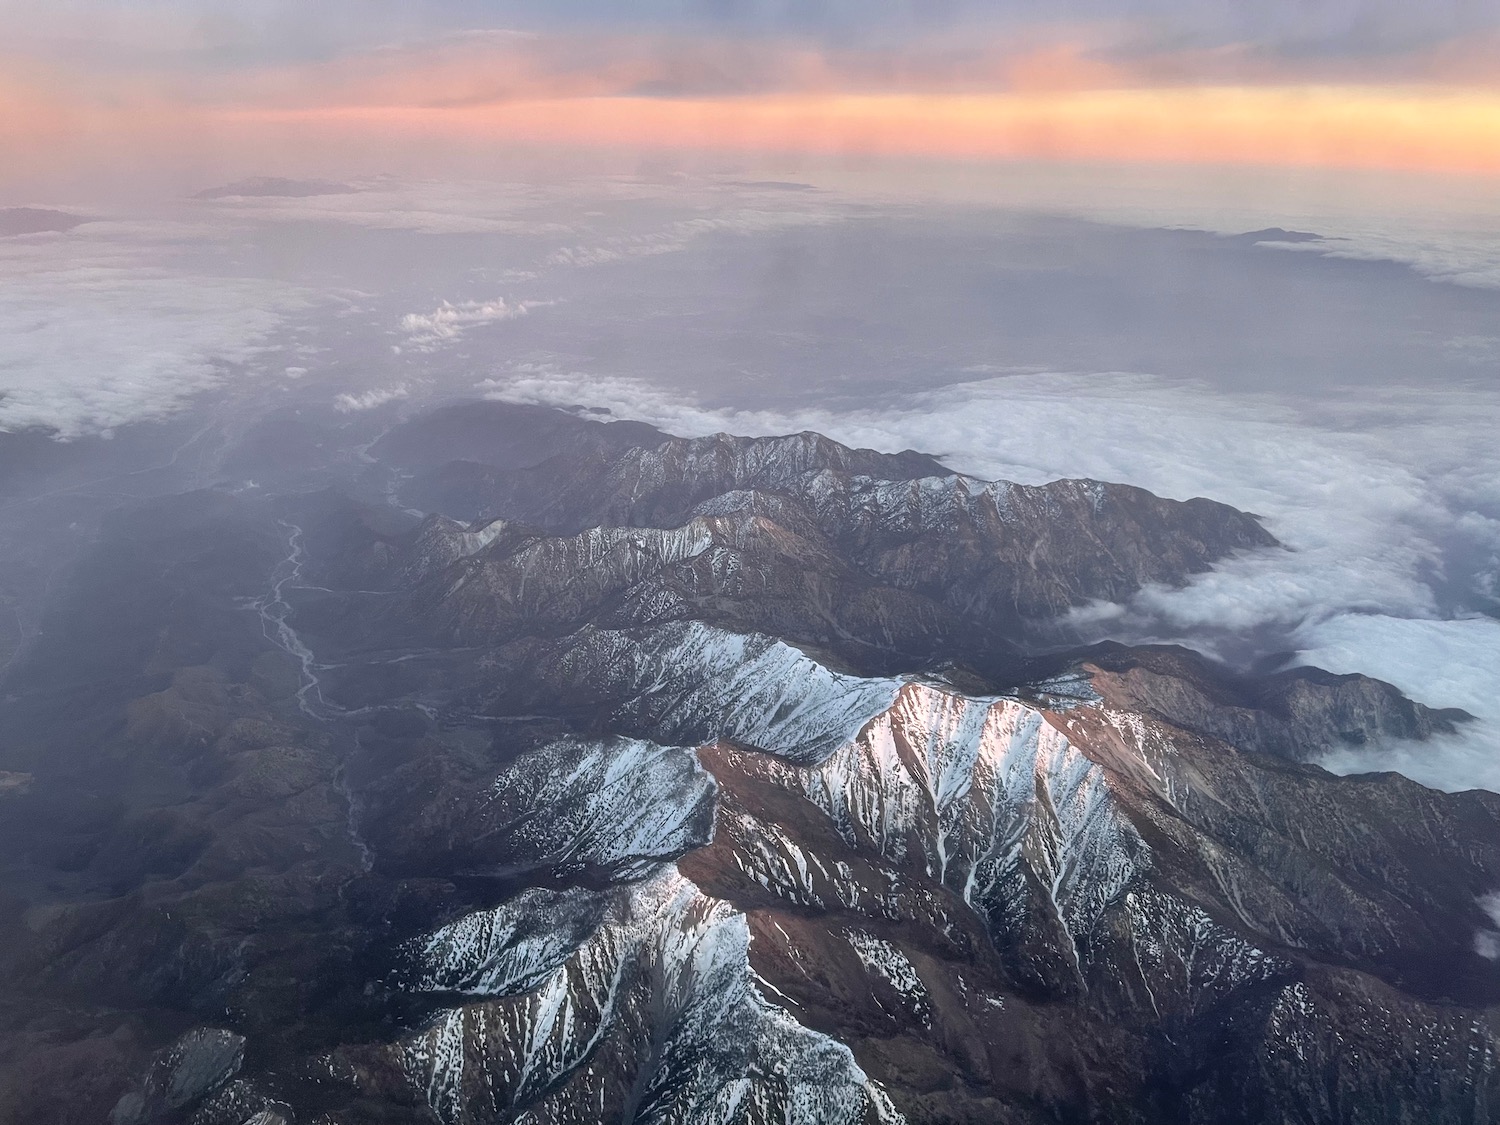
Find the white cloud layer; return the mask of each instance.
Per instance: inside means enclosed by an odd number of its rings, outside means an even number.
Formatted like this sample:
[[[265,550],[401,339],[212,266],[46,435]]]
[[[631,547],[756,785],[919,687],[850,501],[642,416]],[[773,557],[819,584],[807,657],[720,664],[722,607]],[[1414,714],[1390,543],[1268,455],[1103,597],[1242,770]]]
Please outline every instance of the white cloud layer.
[[[163,416],[179,408],[188,397],[225,382],[234,366],[253,362],[289,314],[308,305],[306,292],[269,281],[168,268],[161,263],[178,244],[203,233],[177,224],[94,223],[65,234],[0,240],[0,431],[47,427],[66,437],[105,431],[130,422]]]
[[[1342,749],[1327,756],[1321,764],[1339,774],[1392,769],[1434,788],[1453,790],[1478,787],[1500,792],[1500,676],[1495,656],[1500,653],[1500,621],[1480,617],[1456,620],[1406,619],[1385,615],[1342,615],[1312,624],[1304,632],[1306,661],[1339,673],[1360,672],[1396,683],[1413,696],[1433,706],[1458,707],[1480,717],[1480,725],[1425,743],[1398,743],[1379,747]]]

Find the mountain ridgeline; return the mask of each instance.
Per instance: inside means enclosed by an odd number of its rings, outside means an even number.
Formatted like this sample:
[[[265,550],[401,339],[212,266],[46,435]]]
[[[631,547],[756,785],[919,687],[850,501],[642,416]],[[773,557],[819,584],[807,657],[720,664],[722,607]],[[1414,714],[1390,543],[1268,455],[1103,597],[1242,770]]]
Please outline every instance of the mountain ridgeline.
[[[1238,552],[1283,550],[1257,518],[1208,499],[1166,500],[1134,487],[1078,479],[1034,487],[966,478],[924,454],[851,449],[820,435],[682,438],[586,412],[485,402],[441,409],[397,424],[338,472],[190,493],[122,510],[53,598],[42,635],[8,675],[0,718],[0,845],[4,845],[0,1117],[123,1125],[449,1125],[1001,1123],[1005,1125],[1479,1125],[1500,1108],[1500,934],[1483,904],[1500,888],[1500,796],[1436,793],[1393,773],[1336,778],[1315,763],[1338,746],[1449,736],[1468,716],[1430,709],[1376,680],[1300,667],[1249,675],[1178,647],[1065,644],[1070,613],[1156,585],[1180,586]]]

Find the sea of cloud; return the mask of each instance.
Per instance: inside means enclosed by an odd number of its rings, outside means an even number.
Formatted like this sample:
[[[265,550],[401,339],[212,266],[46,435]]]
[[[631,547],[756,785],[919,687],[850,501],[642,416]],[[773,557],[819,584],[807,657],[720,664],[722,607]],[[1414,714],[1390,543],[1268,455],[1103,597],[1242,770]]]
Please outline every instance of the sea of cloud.
[[[188,223],[161,221],[100,222],[66,232],[0,239],[0,430],[52,429],[65,438],[108,431],[131,422],[159,418],[180,409],[191,397],[223,384],[237,367],[258,361],[288,317],[310,307],[316,298],[309,291],[258,277],[236,276],[189,263],[191,256],[224,239],[224,231]]]
[[[279,361],[290,322],[326,303],[336,316],[355,311],[338,285],[337,263],[307,251],[308,266],[288,275],[279,263],[296,259],[287,233],[334,225],[436,240],[457,236],[494,237],[494,254],[508,265],[487,271],[496,283],[534,282],[540,270],[573,268],[679,252],[707,234],[753,234],[833,220],[837,212],[818,202],[760,188],[699,185],[689,192],[626,180],[560,186],[380,181],[362,182],[349,192],[284,198],[252,195],[182,202],[149,217],[93,218],[71,230],[0,238],[0,432],[40,427],[68,439],[170,415],[253,367],[292,380],[308,375],[304,363]],[[416,354],[441,349],[475,328],[524,316],[547,300],[459,299],[437,301],[397,317],[397,347]],[[400,293],[408,283],[400,254],[381,251],[386,272],[372,277],[355,253],[359,279],[386,293]],[[352,411],[391,401],[391,390],[352,389],[336,398],[337,410]]]

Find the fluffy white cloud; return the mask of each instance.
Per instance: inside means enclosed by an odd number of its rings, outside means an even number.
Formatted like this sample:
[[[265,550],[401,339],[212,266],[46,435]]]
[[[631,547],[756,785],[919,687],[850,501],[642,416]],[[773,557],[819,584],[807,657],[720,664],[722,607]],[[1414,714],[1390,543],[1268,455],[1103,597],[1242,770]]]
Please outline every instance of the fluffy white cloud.
[[[375,389],[359,394],[347,393],[339,394],[334,400],[334,409],[341,413],[351,413],[374,409],[392,402],[407,399],[410,395],[410,389],[403,384],[394,387]]]
[[[510,320],[526,315],[534,308],[545,306],[551,302],[539,301],[507,302],[503,297],[488,301],[443,302],[435,309],[426,313],[409,313],[402,317],[399,327],[407,334],[410,345],[421,350],[426,350],[455,339],[471,328],[480,325]]]
[[[238,366],[254,363],[290,313],[307,307],[311,299],[305,291],[268,281],[164,265],[185,243],[203,238],[205,231],[171,223],[93,223],[66,233],[0,241],[0,430],[48,427],[69,438],[171,413],[190,396],[223,383]]]

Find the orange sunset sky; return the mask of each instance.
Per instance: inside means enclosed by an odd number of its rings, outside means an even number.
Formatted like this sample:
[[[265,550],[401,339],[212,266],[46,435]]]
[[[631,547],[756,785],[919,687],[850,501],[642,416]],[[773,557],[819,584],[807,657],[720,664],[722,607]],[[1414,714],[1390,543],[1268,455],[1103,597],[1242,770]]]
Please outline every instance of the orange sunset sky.
[[[808,155],[1267,165],[1500,174],[1500,39],[1487,6],[1434,7],[1426,23],[1379,5],[1291,5],[1283,19],[1225,21],[1197,3],[1059,9],[1067,19],[1022,5],[955,5],[950,18],[920,18],[898,5],[873,3],[866,16],[820,4],[820,18],[796,19],[794,4],[737,17],[702,19],[691,6],[644,5],[639,19],[608,18],[588,5],[415,5],[421,19],[378,5],[329,13],[309,29],[276,4],[221,10],[194,4],[34,4],[12,0],[0,17],[0,190],[26,191],[51,182],[177,170],[185,176],[264,171],[340,173],[432,167],[525,148]]]

